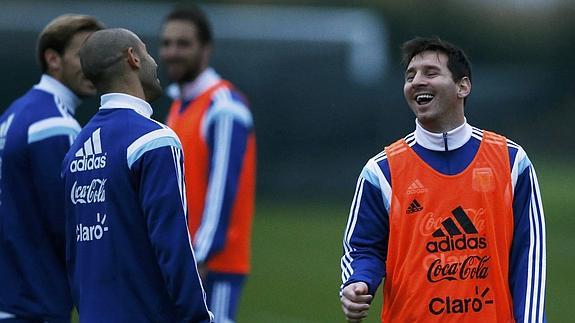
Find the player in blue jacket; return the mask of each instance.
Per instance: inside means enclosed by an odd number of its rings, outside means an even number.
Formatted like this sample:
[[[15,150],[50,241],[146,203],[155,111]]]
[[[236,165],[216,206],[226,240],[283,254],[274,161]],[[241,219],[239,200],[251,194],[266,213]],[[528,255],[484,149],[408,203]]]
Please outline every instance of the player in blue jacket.
[[[471,126],[464,115],[464,103],[471,91],[471,67],[462,49],[437,38],[417,38],[404,43],[402,50],[405,66],[404,97],[416,116],[415,130],[368,161],[359,176],[343,240],[341,303],[348,322],[359,322],[368,314],[373,296],[383,279],[384,296],[382,320],[403,322],[415,320],[429,322],[545,322],[546,252],[544,212],[537,178],[534,167],[523,148],[505,137]],[[497,157],[487,160],[482,156]],[[496,315],[497,319],[485,319]]]
[[[43,74],[39,83],[18,99],[0,116],[0,322],[14,321],[23,322],[69,322],[72,305],[65,268],[64,218],[64,191],[60,176],[61,163],[80,127],[74,117],[74,112],[82,97],[95,95],[95,89],[82,73],[78,54],[81,44],[93,32],[104,27],[93,17],[81,15],[64,15],[55,19],[47,25],[38,38],[38,58]]]
[[[172,130],[150,118],[153,111],[148,102],[157,98],[162,90],[156,75],[157,65],[140,39],[133,33],[124,29],[109,29],[94,33],[85,43],[80,53],[83,71],[102,95],[100,109],[80,133],[65,158],[62,170],[67,197],[66,204],[67,264],[72,287],[72,296],[78,308],[80,322],[211,322],[212,314],[208,311],[186,224],[187,213],[182,154],[180,141]]]

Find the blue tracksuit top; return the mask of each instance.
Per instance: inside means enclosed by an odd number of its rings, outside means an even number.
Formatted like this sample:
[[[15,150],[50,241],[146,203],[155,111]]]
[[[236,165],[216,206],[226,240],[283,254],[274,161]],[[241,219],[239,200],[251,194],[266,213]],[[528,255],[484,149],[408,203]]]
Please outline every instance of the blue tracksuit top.
[[[113,93],[102,95],[100,110],[82,130],[66,156],[62,168],[66,197],[66,254],[68,271],[72,287],[72,296],[78,309],[81,322],[211,322],[211,315],[205,303],[205,295],[197,270],[186,222],[187,210],[183,170],[183,158],[179,139],[171,129],[151,119],[152,109],[147,102],[127,94]]]
[[[39,83],[18,99],[0,116],[0,317],[9,318],[14,316],[50,322],[69,319],[72,305],[65,268],[64,209],[64,192],[60,174],[61,163],[80,127],[73,117],[74,110],[80,101],[70,90],[57,80],[44,74]]]

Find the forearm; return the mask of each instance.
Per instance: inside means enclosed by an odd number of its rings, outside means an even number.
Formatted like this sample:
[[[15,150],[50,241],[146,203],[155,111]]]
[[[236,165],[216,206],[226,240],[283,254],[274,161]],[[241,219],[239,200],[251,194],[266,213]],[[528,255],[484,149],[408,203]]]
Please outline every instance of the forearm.
[[[383,202],[381,188],[373,184],[373,180],[369,180],[363,175],[359,178],[343,241],[344,251],[341,261],[343,287],[351,283],[361,281],[366,283],[369,288],[369,294],[374,294],[382,279],[385,275],[385,260],[387,252],[387,239],[389,230],[388,214]]]

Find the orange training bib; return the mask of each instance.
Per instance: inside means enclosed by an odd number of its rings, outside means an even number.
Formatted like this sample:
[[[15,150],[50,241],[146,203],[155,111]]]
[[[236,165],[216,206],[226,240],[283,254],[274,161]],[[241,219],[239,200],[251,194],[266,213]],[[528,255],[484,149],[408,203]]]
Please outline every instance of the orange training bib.
[[[508,263],[513,231],[512,188],[508,152],[505,137],[486,131],[475,158],[464,171],[455,175],[443,175],[426,164],[402,139],[386,148],[391,174],[393,189],[389,215],[390,230],[382,316],[382,322],[513,322],[513,311],[508,279]]]

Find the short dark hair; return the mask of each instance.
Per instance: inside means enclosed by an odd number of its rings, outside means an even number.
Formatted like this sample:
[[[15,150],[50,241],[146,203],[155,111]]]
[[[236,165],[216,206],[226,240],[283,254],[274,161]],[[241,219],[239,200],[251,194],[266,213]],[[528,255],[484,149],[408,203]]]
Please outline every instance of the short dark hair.
[[[430,37],[426,38],[422,37],[417,37],[408,41],[407,41],[401,46],[402,54],[402,61],[406,69],[413,57],[425,51],[433,51],[440,52],[446,55],[448,58],[447,66],[451,73],[454,81],[458,81],[467,76],[471,82],[472,76],[471,65],[464,51],[460,48],[452,44],[437,37]]]
[[[72,14],[66,14],[58,17],[51,21],[43,30],[39,35],[37,43],[37,58],[41,68],[42,73],[46,72],[48,68],[47,63],[44,57],[44,54],[47,49],[52,49],[61,55],[65,52],[71,40],[77,33],[85,31],[96,31],[104,29],[104,25],[94,17],[86,15]]]
[[[198,6],[194,5],[187,5],[185,6],[178,6],[165,17],[164,23],[174,20],[181,20],[189,22],[196,26],[198,34],[198,39],[202,45],[212,44],[212,33],[210,24],[205,14]]]
[[[79,53],[82,70],[87,79],[91,81],[100,92],[107,86],[109,86],[112,80],[122,72],[120,63],[125,56],[125,50],[131,47],[137,53],[141,55],[140,40],[137,35],[127,29],[119,28],[112,28],[95,32],[87,38]]]

